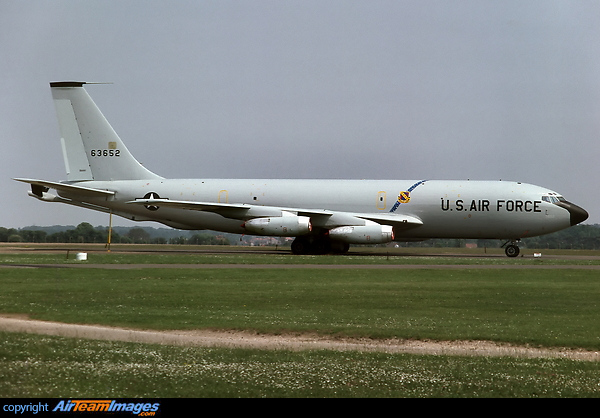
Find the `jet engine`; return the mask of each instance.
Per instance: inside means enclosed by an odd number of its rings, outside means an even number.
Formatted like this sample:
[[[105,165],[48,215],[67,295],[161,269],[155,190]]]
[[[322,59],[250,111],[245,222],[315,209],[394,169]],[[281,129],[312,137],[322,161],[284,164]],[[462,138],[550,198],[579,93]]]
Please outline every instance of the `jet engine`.
[[[303,235],[309,233],[312,229],[309,217],[303,216],[299,216],[291,214],[287,215],[283,214],[285,216],[256,218],[246,221],[243,226],[248,233],[259,235],[276,236],[281,236],[286,237]]]
[[[365,226],[345,226],[334,228],[329,231],[329,237],[333,240],[341,241],[352,244],[372,244],[387,243],[393,241],[394,237],[392,226],[378,224],[374,222],[368,221]]]

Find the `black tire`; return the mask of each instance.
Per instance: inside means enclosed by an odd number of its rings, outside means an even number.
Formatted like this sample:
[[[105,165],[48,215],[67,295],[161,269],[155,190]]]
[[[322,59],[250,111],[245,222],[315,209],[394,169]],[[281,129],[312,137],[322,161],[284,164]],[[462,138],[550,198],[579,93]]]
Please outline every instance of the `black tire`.
[[[516,245],[509,245],[505,248],[505,252],[506,256],[511,257],[516,257],[518,256],[520,252],[520,248]]]
[[[306,238],[302,237],[298,237],[292,242],[291,246],[291,250],[293,254],[298,255],[304,255],[308,253],[309,252],[310,244]]]
[[[331,241],[330,244],[330,251],[335,254],[344,254],[348,252],[350,247],[351,246],[347,243],[342,242],[338,241]]]

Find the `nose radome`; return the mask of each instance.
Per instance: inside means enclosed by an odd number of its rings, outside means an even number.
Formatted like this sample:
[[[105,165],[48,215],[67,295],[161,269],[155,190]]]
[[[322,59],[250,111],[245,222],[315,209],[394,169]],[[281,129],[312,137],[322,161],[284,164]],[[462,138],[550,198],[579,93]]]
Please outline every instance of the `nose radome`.
[[[566,208],[570,214],[570,220],[571,226],[576,225],[588,219],[589,215],[587,211],[580,207],[570,202],[566,202]]]

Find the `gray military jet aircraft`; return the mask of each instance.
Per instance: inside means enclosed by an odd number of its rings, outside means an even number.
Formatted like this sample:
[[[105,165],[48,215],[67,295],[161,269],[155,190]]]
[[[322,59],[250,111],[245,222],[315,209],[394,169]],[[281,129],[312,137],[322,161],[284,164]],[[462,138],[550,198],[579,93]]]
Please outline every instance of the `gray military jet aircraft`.
[[[346,252],[351,244],[371,244],[439,238],[504,239],[506,256],[515,257],[519,254],[518,242],[522,238],[551,233],[578,224],[588,218],[588,213],[552,190],[524,183],[503,181],[383,180],[166,179],[146,169],[131,154],[83,87],[87,82],[54,82],[50,84],[60,127],[62,148],[68,180],[60,182],[20,178],[14,179],[31,185],[31,196],[46,202],[58,202],[118,215],[136,221],[156,221],[174,228],[193,230],[207,229],[233,233],[269,236],[295,237],[292,246],[293,254],[310,254],[330,252]],[[49,193],[50,189],[56,190],[57,194]]]

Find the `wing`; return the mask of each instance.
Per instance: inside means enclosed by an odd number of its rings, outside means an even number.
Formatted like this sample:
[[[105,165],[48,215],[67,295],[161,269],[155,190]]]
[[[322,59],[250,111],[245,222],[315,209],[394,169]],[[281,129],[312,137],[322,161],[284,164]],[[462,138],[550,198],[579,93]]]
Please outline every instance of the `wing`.
[[[301,216],[331,216],[333,212],[322,210],[314,210],[252,205],[244,204],[237,204],[191,201],[181,201],[165,199],[137,199],[126,203],[148,206],[154,206],[175,208],[179,209],[200,211],[213,212],[229,218],[244,220],[261,217],[282,216],[282,212],[291,213]]]
[[[400,214],[371,214],[343,212],[320,209],[295,208],[223,203],[188,201],[182,201],[163,199],[137,199],[126,203],[141,205],[167,207],[190,210],[213,212],[229,218],[244,220],[263,217],[276,217],[291,213],[300,216],[310,217],[312,225],[328,229],[341,226],[356,225],[364,225],[365,221],[370,221],[403,229],[418,226],[424,223],[415,216]]]

